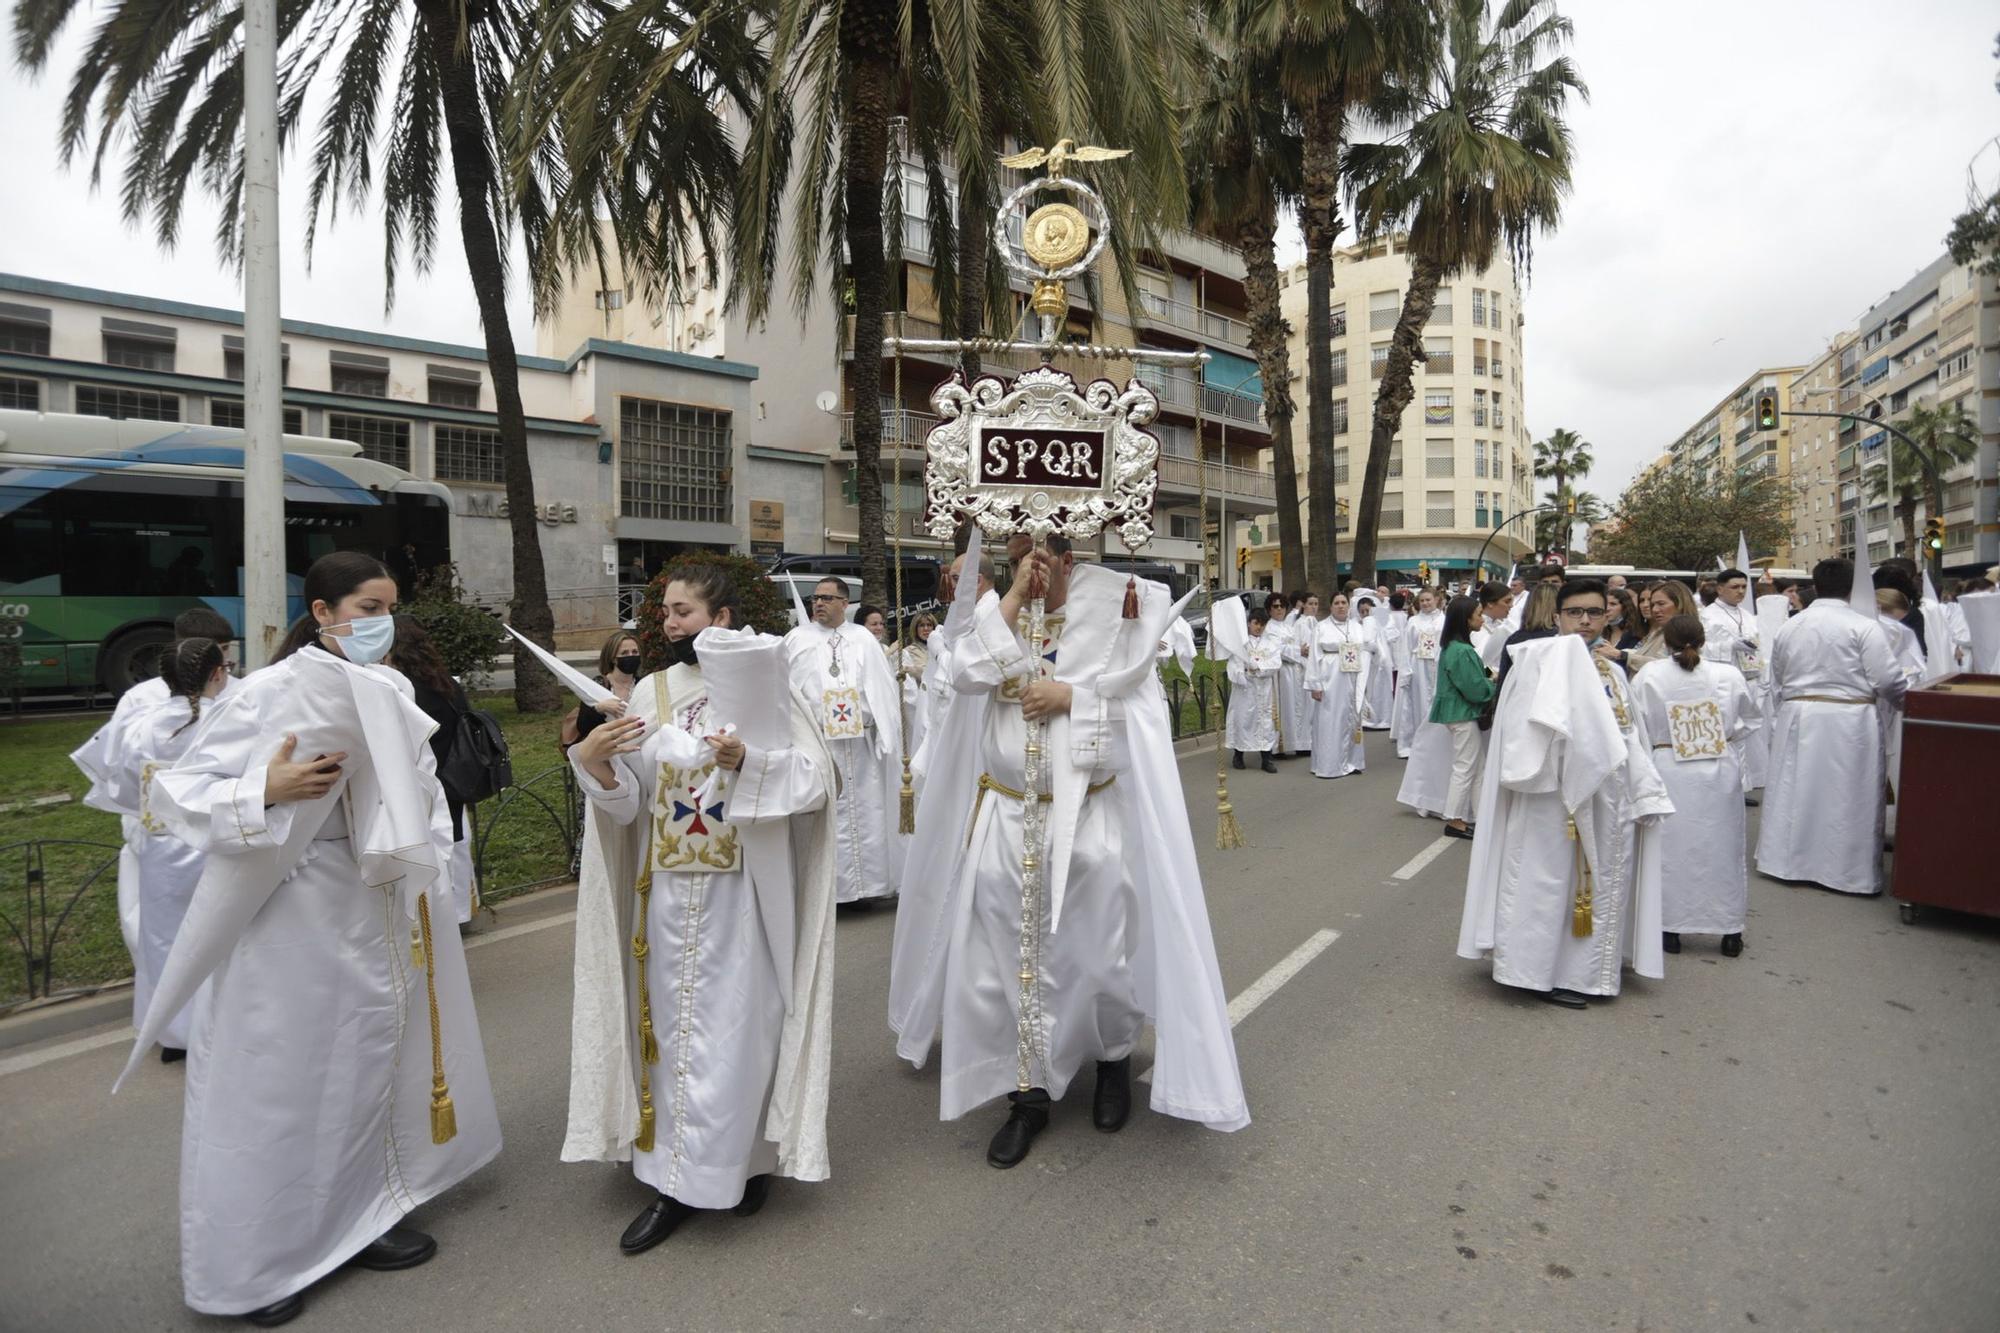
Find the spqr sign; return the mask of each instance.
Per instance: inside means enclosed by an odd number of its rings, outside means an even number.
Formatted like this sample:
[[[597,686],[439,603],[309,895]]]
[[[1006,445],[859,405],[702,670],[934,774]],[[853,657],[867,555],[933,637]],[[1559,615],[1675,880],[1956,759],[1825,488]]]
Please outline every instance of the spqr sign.
[[[1103,430],[1076,429],[1052,430],[985,427],[979,433],[979,484],[1072,488],[1102,491],[1106,474],[1107,436]]]

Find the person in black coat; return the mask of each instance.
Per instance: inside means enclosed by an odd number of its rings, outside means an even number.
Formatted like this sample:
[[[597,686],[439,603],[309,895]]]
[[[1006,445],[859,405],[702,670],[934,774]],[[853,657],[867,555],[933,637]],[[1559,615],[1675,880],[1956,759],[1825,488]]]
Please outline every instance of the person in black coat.
[[[407,615],[395,615],[395,639],[386,662],[411,681],[417,705],[438,724],[429,741],[435,758],[441,767],[456,733],[458,720],[471,706],[461,685],[451,676],[436,645],[420,622]],[[460,924],[470,921],[475,894],[471,848],[466,833],[463,802],[445,786],[444,791],[452,823],[455,847],[448,874]]]

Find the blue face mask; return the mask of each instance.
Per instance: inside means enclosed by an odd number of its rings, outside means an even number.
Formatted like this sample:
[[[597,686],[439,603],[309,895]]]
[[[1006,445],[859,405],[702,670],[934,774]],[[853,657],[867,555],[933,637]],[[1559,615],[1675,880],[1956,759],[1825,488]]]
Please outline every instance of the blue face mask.
[[[345,636],[331,636],[330,632],[335,626],[322,627],[321,634],[337,638],[340,650],[347,660],[357,665],[366,666],[382,661],[394,643],[394,619],[392,615],[383,614],[374,616],[356,617],[347,622],[349,634]]]

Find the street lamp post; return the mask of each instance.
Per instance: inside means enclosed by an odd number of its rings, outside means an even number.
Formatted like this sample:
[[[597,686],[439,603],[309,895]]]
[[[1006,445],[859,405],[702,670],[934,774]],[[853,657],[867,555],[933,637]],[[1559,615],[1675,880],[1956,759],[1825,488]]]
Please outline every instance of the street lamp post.
[[[1227,487],[1226,470],[1220,479],[1223,484],[1218,488],[1217,570],[1219,575],[1223,565],[1222,559],[1228,539],[1226,527]],[[1219,413],[1220,423],[1219,453],[1222,466],[1227,469],[1227,446],[1228,412]],[[1225,389],[1218,386],[1218,391],[1234,394],[1258,375],[1260,371],[1254,368]],[[1206,450],[1205,441],[1197,437],[1197,450],[1197,465],[1201,466]],[[1197,379],[1195,386],[1198,395],[1206,391],[1205,379]],[[1205,512],[1201,517],[1205,527],[1206,517]],[[1201,420],[1201,414],[1197,414],[1197,421]],[[1206,532],[1202,539],[1206,543]]]

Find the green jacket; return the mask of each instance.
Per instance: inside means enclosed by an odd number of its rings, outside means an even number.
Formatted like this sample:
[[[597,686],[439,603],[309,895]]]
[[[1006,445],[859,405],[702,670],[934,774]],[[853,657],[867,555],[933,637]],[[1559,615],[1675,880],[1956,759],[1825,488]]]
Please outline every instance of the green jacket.
[[[1439,662],[1435,692],[1429,718],[1431,723],[1446,724],[1475,721],[1497,691],[1497,686],[1489,677],[1478,652],[1463,640],[1447,644]]]

